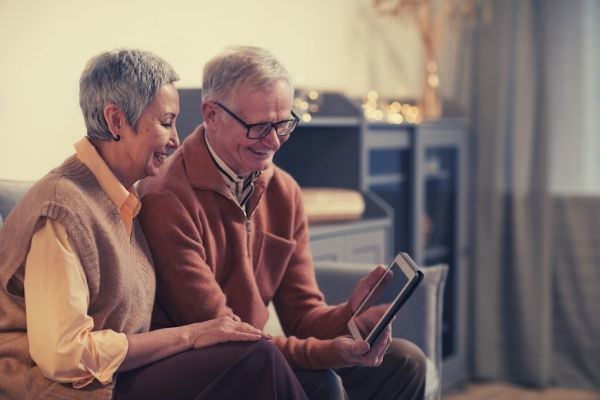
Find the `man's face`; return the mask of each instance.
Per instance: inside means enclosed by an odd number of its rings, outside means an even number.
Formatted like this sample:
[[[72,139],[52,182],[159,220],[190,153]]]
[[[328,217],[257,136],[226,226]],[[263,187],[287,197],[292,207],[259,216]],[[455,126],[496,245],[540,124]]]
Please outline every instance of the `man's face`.
[[[278,137],[274,129],[261,139],[255,140],[246,138],[247,129],[224,110],[213,103],[206,103],[203,107],[210,145],[232,170],[241,176],[246,176],[252,172],[267,169],[272,163],[274,155],[289,136]],[[235,90],[228,100],[223,100],[223,105],[243,119],[246,123],[251,124],[263,122],[276,122],[292,118],[291,112],[293,101],[293,89],[287,82],[280,80],[268,89],[260,91],[248,86],[243,86]]]

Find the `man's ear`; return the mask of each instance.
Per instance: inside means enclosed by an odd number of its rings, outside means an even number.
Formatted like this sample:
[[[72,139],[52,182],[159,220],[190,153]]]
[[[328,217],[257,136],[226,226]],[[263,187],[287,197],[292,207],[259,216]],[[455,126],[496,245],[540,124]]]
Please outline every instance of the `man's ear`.
[[[209,126],[215,123],[217,117],[217,113],[215,105],[211,102],[205,102],[201,104],[201,109],[204,123],[205,123]]]

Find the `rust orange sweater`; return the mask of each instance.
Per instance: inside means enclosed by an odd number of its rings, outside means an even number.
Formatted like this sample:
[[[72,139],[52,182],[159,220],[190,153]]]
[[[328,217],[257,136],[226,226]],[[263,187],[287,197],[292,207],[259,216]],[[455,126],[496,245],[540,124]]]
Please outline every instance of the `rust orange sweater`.
[[[347,334],[346,323],[352,313],[347,302],[337,306],[327,306],[317,286],[309,246],[307,225],[299,186],[286,172],[274,166],[264,171],[255,183],[255,190],[247,205],[248,217],[240,208],[216,167],[207,149],[201,126],[187,139],[157,176],[144,180],[140,186],[142,201],[141,222],[154,258],[158,282],[154,322],[155,327],[179,325],[211,319],[219,316],[237,314],[243,320],[262,330],[268,318],[267,304],[272,299],[287,337],[273,339],[293,367],[315,369],[341,367],[345,364],[334,348],[332,338]]]

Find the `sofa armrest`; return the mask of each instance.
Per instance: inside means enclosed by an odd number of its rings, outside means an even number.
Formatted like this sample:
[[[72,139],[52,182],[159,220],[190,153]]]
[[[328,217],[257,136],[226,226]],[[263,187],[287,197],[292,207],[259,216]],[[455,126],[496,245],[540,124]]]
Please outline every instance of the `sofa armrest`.
[[[435,361],[439,358],[441,334],[441,324],[443,292],[447,270],[445,264],[423,268],[424,279],[407,302],[402,308],[393,324],[393,336],[407,339],[418,345],[428,357]],[[315,269],[319,286],[326,297],[326,301],[330,304],[336,304],[346,301],[357,282],[374,267],[370,265],[326,261],[316,263]]]
[[[6,180],[0,179],[0,228],[12,209],[15,205],[33,184],[35,182],[29,181],[22,181]]]
[[[394,337],[404,338],[411,341],[421,348],[434,365],[437,372],[441,375],[441,354],[443,298],[443,292],[447,274],[447,265],[437,265],[423,268],[424,278],[420,285],[399,312],[392,326]],[[336,304],[347,300],[351,292],[359,279],[367,274],[374,267],[370,265],[342,262],[322,261],[315,264],[315,269],[318,283],[329,304]]]

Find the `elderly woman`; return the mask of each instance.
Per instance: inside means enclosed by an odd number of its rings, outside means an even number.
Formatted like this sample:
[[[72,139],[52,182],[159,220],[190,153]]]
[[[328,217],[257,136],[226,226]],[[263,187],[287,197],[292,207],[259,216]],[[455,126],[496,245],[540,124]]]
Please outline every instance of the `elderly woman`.
[[[0,234],[0,399],[47,398],[73,399],[230,398],[242,393],[244,398],[305,398],[304,393],[278,350],[258,330],[236,318],[224,318],[180,327],[149,331],[155,288],[155,276],[149,251],[136,219],[141,205],[132,188],[135,182],[156,172],[178,145],[175,123],[179,112],[178,94],[173,82],[179,78],[170,65],[150,52],[134,50],[101,53],[87,64],[80,81],[80,100],[88,135],[75,144],[76,153],[34,185],[9,216]]]

